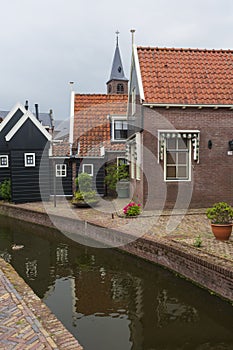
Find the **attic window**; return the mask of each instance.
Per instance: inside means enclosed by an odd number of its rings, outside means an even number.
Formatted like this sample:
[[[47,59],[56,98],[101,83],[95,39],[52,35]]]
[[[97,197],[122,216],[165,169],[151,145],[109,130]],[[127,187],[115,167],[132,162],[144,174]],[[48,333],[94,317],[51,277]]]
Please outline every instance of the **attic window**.
[[[118,70],[118,72],[121,73],[122,69],[119,65]]]
[[[25,153],[24,156],[25,167],[35,167],[35,153]]]
[[[4,168],[8,167],[8,155],[1,155],[0,158],[0,166],[1,168],[6,167]]]

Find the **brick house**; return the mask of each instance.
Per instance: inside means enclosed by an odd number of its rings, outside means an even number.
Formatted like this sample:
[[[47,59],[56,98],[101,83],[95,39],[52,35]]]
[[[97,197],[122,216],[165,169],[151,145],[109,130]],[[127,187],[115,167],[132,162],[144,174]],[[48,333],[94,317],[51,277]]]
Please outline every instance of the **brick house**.
[[[112,66],[110,77],[107,83],[107,94],[83,94],[72,92],[71,97],[70,137],[69,142],[71,146],[71,156],[75,162],[75,168],[73,164],[73,183],[76,176],[83,172],[87,173],[93,177],[93,184],[100,195],[105,195],[106,191],[104,181],[106,164],[110,162],[120,162],[125,160],[125,147],[127,136],[127,115],[128,89],[128,81],[124,74],[117,37],[117,41]]]
[[[233,136],[233,50],[176,49],[133,46],[129,93],[128,121],[129,125],[129,137],[127,143],[127,157],[130,163],[131,180],[135,188],[134,198],[142,202],[147,209],[202,207],[207,207],[218,201],[226,201],[233,204],[233,154],[231,144]]]

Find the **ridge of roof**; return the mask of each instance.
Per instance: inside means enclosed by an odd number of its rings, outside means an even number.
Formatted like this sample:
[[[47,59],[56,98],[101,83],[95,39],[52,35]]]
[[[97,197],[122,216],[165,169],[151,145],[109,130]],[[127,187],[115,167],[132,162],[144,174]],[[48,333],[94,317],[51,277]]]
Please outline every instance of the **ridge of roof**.
[[[233,50],[231,49],[215,49],[197,48],[186,48],[162,47],[141,46],[137,46],[137,50],[145,50],[150,51],[148,50],[154,51],[152,50],[161,51],[183,51],[200,52],[208,52],[216,53],[214,52],[221,53],[233,53]]]

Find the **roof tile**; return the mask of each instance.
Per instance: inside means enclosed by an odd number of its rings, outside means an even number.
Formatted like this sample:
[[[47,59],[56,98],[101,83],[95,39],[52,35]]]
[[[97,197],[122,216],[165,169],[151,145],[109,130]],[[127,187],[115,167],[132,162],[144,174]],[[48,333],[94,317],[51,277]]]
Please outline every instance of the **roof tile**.
[[[112,151],[124,150],[124,145],[117,143],[112,144],[111,139],[110,122],[108,118],[109,115],[126,115],[128,95],[106,94],[75,94],[74,117],[74,129],[73,134],[74,144],[74,148],[79,151],[79,156],[100,156],[100,150],[103,145],[105,150]]]
[[[227,50],[186,49],[139,47],[137,48],[146,104],[148,103],[194,104],[233,104],[233,50]]]

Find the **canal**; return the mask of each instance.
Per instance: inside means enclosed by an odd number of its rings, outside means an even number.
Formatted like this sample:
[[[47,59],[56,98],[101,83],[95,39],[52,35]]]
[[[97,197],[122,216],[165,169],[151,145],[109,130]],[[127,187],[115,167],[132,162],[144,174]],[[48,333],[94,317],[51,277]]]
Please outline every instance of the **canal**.
[[[79,341],[85,350],[233,350],[233,312],[231,305],[217,297],[166,270],[147,262],[111,249],[100,249],[83,246],[69,239],[58,231],[0,216],[0,255],[15,268],[17,272]],[[14,243],[25,245],[22,250],[14,251],[10,248]]]

